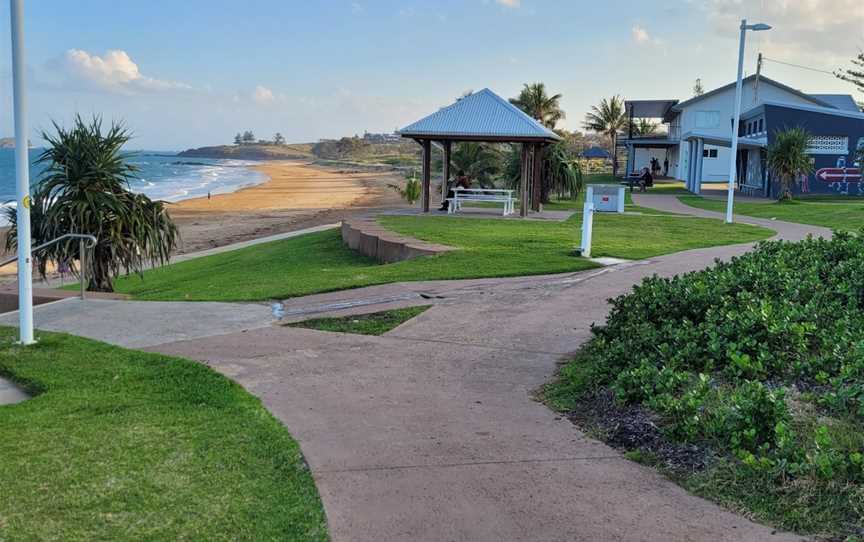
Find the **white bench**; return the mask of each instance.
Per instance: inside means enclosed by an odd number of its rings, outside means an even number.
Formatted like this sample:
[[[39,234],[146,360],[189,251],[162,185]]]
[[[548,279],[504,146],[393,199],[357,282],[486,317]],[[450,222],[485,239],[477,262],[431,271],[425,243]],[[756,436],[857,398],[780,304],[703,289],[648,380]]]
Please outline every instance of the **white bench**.
[[[454,197],[446,199],[449,203],[448,208],[448,214],[452,214],[460,211],[464,202],[482,202],[503,203],[503,217],[514,213],[514,207],[515,200],[513,197],[514,190],[502,189],[464,188],[456,186],[453,190]]]

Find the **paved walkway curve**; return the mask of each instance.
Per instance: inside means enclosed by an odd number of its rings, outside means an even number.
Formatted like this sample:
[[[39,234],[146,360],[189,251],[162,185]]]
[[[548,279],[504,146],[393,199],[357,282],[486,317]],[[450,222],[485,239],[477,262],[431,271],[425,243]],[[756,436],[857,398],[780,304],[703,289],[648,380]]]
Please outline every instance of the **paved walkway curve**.
[[[318,484],[334,541],[447,540],[605,541],[800,540],[795,536],[775,532],[690,494],[650,469],[626,460],[618,452],[594,440],[532,398],[532,394],[590,335],[590,324],[605,319],[608,298],[626,292],[633,284],[652,274],[671,275],[708,266],[716,258],[727,258],[747,250],[749,245],[687,251],[644,261],[568,275],[388,285],[295,299],[288,308],[312,307],[373,297],[390,299],[393,304],[425,302],[418,294],[432,299],[432,309],[381,337],[365,337],[262,324],[245,329],[151,346],[152,350],[200,360],[241,383],[283,421],[300,444]],[[706,212],[684,207],[670,196],[636,196],[638,205],[701,215]],[[826,235],[826,230],[779,222],[768,221],[780,238],[799,239],[809,232]],[[100,321],[102,339],[114,322]],[[163,303],[162,317],[171,310]]]

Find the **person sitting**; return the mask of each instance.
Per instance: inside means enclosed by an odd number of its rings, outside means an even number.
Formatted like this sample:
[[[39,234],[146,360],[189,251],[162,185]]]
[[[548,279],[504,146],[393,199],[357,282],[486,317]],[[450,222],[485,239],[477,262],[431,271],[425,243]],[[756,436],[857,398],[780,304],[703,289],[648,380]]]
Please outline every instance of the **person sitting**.
[[[639,186],[641,192],[646,192],[648,187],[653,186],[653,177],[648,167],[643,167],[642,174],[639,178]]]
[[[447,195],[438,211],[448,211],[451,203],[451,199],[455,197],[454,189],[457,187],[468,189],[471,185],[471,181],[469,176],[465,175],[464,171],[460,170],[455,179],[450,186],[447,192]]]

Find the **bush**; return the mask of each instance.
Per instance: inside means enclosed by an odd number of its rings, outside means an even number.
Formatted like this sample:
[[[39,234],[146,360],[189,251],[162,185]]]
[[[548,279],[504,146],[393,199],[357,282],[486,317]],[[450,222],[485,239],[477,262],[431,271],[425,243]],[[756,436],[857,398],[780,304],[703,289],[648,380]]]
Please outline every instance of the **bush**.
[[[671,440],[704,444],[719,453],[739,460],[739,464],[784,481],[800,478],[847,483],[864,482],[864,442],[860,436],[864,414],[864,272],[864,237],[838,232],[832,240],[810,239],[799,242],[763,242],[754,251],[708,269],[671,278],[649,277],[629,293],[611,301],[611,311],[605,326],[593,328],[594,339],[587,345],[578,362],[590,372],[590,389],[579,388],[587,394],[610,388],[621,403],[646,406],[663,418],[663,429]]]

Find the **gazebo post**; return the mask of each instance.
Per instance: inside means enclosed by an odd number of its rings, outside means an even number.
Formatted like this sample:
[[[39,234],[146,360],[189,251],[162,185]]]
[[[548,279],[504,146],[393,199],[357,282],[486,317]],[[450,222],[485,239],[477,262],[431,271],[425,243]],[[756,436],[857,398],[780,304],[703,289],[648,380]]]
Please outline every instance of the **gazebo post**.
[[[528,215],[529,195],[528,185],[529,157],[529,153],[528,144],[522,143],[521,162],[520,191],[520,217],[525,217]]]
[[[531,207],[533,211],[538,212],[540,211],[540,205],[542,194],[542,163],[543,147],[540,143],[533,145],[534,154],[532,160],[533,169],[532,176],[532,196]]]
[[[441,195],[441,203],[444,204],[447,196],[447,184],[450,178],[450,166],[452,142],[449,139],[443,142],[444,154],[442,172],[443,177]]]
[[[431,141],[427,139],[421,140],[422,150],[422,161],[421,184],[421,195],[422,213],[428,213],[430,209],[430,192],[431,158]]]

